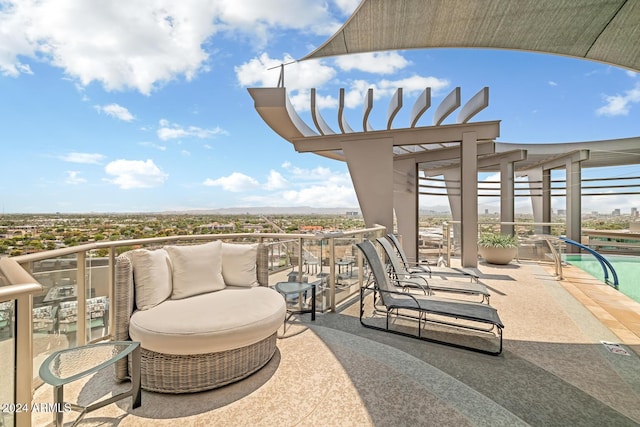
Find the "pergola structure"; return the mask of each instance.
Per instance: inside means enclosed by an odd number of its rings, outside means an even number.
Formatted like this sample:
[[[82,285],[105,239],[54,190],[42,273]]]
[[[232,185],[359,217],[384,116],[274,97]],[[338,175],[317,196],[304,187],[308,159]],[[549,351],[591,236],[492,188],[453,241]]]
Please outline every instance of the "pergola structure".
[[[315,100],[315,89],[311,93],[311,112],[315,130],[304,122],[291,106],[284,87],[249,89],[257,111],[273,130],[292,144],[298,152],[311,152],[347,163],[366,225],[381,224],[392,230],[395,210],[398,230],[404,237],[405,250],[411,257],[417,254],[418,177],[444,175],[446,183],[456,182],[456,190],[448,192],[453,218],[461,221],[461,260],[464,267],[477,267],[478,199],[478,171],[500,171],[501,221],[512,222],[514,217],[514,183],[516,175],[527,176],[530,181],[541,183],[540,196],[532,200],[535,222],[549,222],[551,218],[551,169],[566,168],[567,237],[579,241],[581,233],[581,172],[583,167],[611,166],[640,163],[640,138],[560,144],[515,144],[494,142],[500,134],[499,121],[469,122],[473,116],[488,106],[489,90],[484,88],[462,105],[460,88],[454,89],[434,111],[432,126],[417,126],[418,120],[432,104],[428,87],[413,104],[408,125],[401,128],[393,127],[394,118],[403,105],[401,87],[393,97],[388,108],[386,129],[374,130],[368,120],[373,104],[373,92],[370,88],[365,96],[361,131],[354,131],[344,117],[344,90],[340,92],[338,119],[339,130],[331,129],[322,116]],[[492,0],[483,1],[463,0],[364,0],[340,30],[320,47],[308,55],[303,60],[336,55],[395,49],[446,47],[498,48],[545,52],[601,61],[635,70],[640,68],[640,0],[532,0],[528,1]],[[455,124],[442,124],[444,120],[459,109]]]

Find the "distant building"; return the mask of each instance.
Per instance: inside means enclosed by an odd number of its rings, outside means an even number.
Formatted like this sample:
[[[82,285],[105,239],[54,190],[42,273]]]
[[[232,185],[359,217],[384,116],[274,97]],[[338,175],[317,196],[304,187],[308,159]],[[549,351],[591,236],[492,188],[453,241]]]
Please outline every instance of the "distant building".
[[[620,209],[614,209],[612,212],[612,216],[620,216],[621,214],[621,213]]]
[[[631,210],[631,216],[637,218],[639,215],[638,209],[634,207],[632,207]]]
[[[557,215],[562,216],[566,216],[566,209],[558,209],[557,211]]]
[[[303,233],[310,233],[320,231],[324,230],[323,229],[323,227],[318,225],[304,225],[299,227],[299,231]]]
[[[355,217],[360,216],[360,213],[357,211],[347,211],[345,215],[348,217]]]

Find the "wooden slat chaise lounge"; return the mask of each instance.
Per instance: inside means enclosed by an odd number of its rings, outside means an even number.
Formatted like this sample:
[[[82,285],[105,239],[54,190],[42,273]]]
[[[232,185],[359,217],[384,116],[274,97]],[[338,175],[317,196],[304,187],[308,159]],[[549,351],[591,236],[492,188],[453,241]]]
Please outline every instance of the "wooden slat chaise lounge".
[[[356,245],[362,252],[370,268],[370,276],[366,285],[360,289],[360,321],[363,326],[384,331],[492,355],[499,355],[502,351],[502,331],[504,327],[495,308],[487,304],[427,296],[398,291],[396,286],[385,272],[384,267],[372,242],[365,241]],[[467,331],[475,335],[480,335],[484,342],[484,337],[498,340],[497,350],[468,345],[463,343],[427,337],[424,330],[429,324],[438,325],[443,325],[456,331]],[[373,293],[373,312],[377,312],[377,304],[383,305],[386,316],[385,326],[365,321],[365,311],[367,295]],[[398,319],[413,326],[410,330],[417,329],[415,333],[406,332],[406,329],[396,329],[390,328],[390,321]]]

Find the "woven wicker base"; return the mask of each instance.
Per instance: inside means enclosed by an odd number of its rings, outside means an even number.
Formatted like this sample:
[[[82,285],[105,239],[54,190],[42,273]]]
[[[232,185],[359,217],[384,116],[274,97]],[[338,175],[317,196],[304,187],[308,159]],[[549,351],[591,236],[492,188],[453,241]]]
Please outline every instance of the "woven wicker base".
[[[276,349],[276,333],[257,343],[237,349],[221,352],[196,355],[173,355],[154,352],[141,348],[141,378],[142,388],[149,391],[175,394],[196,392],[216,388],[243,379],[260,369],[271,359]]]

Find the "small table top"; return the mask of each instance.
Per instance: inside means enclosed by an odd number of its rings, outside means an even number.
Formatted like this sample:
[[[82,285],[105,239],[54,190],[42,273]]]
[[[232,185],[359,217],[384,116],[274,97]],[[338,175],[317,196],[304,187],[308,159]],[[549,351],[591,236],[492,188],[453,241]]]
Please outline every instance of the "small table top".
[[[279,282],[275,284],[275,289],[279,292],[283,294],[300,293],[311,289],[314,284],[305,282],[304,283],[298,282]]]
[[[50,385],[57,386],[67,384],[99,370],[125,357],[133,351],[139,346],[139,342],[129,341],[110,341],[101,343],[94,344],[71,348],[54,352],[43,362],[40,368],[39,374],[42,380]]]

